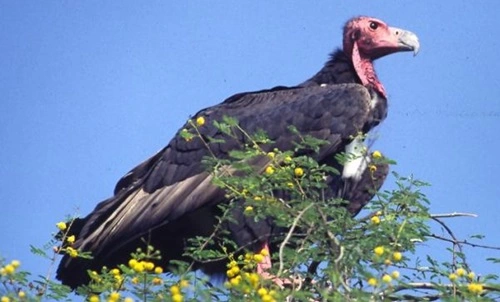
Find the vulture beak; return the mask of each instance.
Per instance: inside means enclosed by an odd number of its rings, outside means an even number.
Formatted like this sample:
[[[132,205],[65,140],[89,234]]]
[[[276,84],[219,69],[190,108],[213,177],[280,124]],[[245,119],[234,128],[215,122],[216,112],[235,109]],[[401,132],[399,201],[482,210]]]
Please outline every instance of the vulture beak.
[[[414,55],[415,56],[416,56],[419,50],[420,46],[418,38],[414,33],[401,29],[393,27],[389,27],[389,30],[392,36],[396,38],[397,40],[398,51],[413,51]]]

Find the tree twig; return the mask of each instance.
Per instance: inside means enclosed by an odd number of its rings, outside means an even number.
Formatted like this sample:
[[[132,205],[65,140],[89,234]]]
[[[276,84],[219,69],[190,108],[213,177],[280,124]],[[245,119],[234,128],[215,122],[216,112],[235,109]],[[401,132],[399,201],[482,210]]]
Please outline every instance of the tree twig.
[[[286,244],[287,244],[291,237],[298,223],[298,222],[305,212],[311,208],[314,204],[315,203],[311,203],[301,211],[299,212],[297,216],[294,220],[291,227],[284,240],[281,244],[279,250],[279,269],[277,275],[278,277],[281,276],[283,269],[283,251]]]
[[[462,217],[470,217],[477,218],[478,216],[479,215],[472,213],[458,212],[455,212],[451,213],[433,214],[430,215],[431,218],[445,218]]]

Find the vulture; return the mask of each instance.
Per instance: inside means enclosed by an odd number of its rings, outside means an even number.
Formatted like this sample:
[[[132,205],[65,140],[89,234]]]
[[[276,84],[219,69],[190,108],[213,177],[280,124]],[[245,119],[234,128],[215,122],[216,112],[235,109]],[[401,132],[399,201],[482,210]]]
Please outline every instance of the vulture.
[[[213,154],[218,158],[228,158],[228,153],[246,143],[244,136],[229,137],[214,125],[214,121],[221,121],[225,116],[234,118],[246,132],[265,131],[272,142],[266,148],[293,151],[298,138],[297,132],[290,131],[290,126],[294,126],[298,133],[326,141],[312,157],[320,163],[339,168],[340,175],[330,175],[325,179],[330,197],[339,197],[346,200],[348,211],[353,215],[357,214],[381,186],[388,172],[387,165],[381,165],[374,176],[367,168],[371,155],[361,154],[340,166],[334,156],[346,152],[355,154],[364,143],[357,133],[367,133],[385,119],[388,107],[386,91],[376,75],[373,61],[389,54],[406,51],[418,52],[420,42],[414,33],[393,27],[376,18],[363,16],[350,19],[344,26],[342,49],[335,50],[322,68],[313,76],[299,85],[288,87],[282,86],[256,91],[235,94],[217,105],[201,110],[193,116],[193,121],[203,116],[204,124],[197,129],[204,140],[197,137],[187,141],[180,132],[191,124],[185,124],[162,150],[133,169],[117,182],[113,196],[99,203],[88,216],[74,221],[69,232],[77,237],[72,248],[92,253],[93,259],[74,258],[64,254],[57,271],[57,278],[72,288],[89,282],[87,270],[98,270],[104,266],[111,267],[126,262],[137,247],[144,246],[145,239],[162,253],[162,264],[167,267],[170,260],[184,260],[183,255],[188,239],[196,236],[211,234],[217,221],[218,205],[228,201],[225,191],[212,183],[213,173],[208,172],[202,162],[205,157]],[[228,227],[228,233],[239,246],[255,252],[268,247],[272,226],[265,220],[257,222],[242,215],[242,207],[235,207],[233,221]],[[226,272],[225,262],[218,266],[205,267],[203,263],[196,267],[210,274]],[[264,171],[270,160],[260,159],[251,164],[259,171]]]

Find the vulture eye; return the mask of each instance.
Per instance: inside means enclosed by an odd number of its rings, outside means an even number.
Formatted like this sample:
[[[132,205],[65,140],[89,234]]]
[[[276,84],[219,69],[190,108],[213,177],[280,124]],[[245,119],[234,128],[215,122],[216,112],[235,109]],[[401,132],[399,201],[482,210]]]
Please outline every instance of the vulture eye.
[[[372,30],[376,30],[378,27],[378,23],[372,21],[369,25]]]

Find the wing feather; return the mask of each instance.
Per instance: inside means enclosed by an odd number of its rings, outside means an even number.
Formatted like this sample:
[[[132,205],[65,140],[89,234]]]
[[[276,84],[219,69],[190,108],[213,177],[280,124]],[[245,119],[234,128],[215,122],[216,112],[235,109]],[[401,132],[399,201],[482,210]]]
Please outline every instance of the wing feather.
[[[188,142],[181,138],[178,132],[167,147],[131,171],[118,182],[113,197],[104,201],[89,215],[75,246],[92,252],[97,257],[100,253],[111,254],[129,242],[188,213],[208,204],[218,203],[224,199],[224,192],[211,183],[213,176],[206,172],[200,163],[203,157],[210,154],[205,145],[198,137]],[[208,142],[212,153],[221,158],[227,158],[229,150],[239,147],[246,140],[243,136],[233,139],[227,137],[213,126],[213,121],[219,121],[225,116],[237,118],[242,128],[251,133],[261,129],[267,132],[275,142],[269,146],[270,149],[276,147],[282,150],[291,150],[298,137],[287,128],[293,124],[302,135],[307,134],[329,141],[329,145],[323,147],[315,158],[321,161],[342,149],[345,141],[362,129],[370,118],[370,94],[366,88],[357,84],[341,84],[280,89],[251,93],[243,93],[232,97],[220,104],[198,112],[194,117],[205,116],[206,124],[199,128],[201,136],[225,139],[225,143]],[[259,158],[252,164],[263,170],[268,163],[267,159]]]

